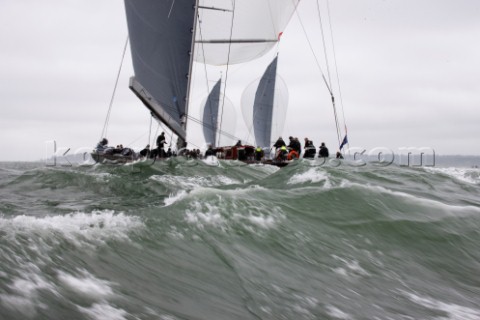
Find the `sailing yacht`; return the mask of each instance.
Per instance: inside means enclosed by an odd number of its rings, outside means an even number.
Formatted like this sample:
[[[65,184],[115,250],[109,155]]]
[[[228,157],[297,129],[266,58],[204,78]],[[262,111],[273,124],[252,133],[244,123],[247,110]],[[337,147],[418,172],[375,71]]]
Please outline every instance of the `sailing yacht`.
[[[177,137],[177,154],[189,144],[187,124],[194,121],[203,125],[206,141],[220,148],[219,157],[249,161],[258,145],[264,148],[271,146],[272,135],[282,131],[284,120],[275,120],[274,114],[285,115],[285,111],[274,112],[275,103],[282,99],[275,99],[280,82],[276,73],[278,58],[273,60],[256,86],[250,119],[255,139],[254,145],[245,144],[231,147],[230,152],[224,147],[219,147],[219,137],[229,133],[221,127],[225,99],[216,98],[222,95],[219,82],[212,88],[210,102],[216,101],[218,109],[205,108],[200,120],[192,116],[190,99],[192,88],[194,65],[226,66],[225,85],[228,80],[228,67],[234,64],[247,63],[263,56],[276,45],[301,0],[236,0],[232,1],[216,0],[125,0],[125,6],[134,75],[131,77],[129,87],[142,102],[154,118],[168,128]]]
[[[247,62],[262,56],[270,50],[279,40],[279,36],[287,24],[300,0],[239,0],[231,2],[216,0],[183,0],[167,1],[145,0],[125,0],[125,4],[134,74],[130,81],[130,88],[150,111],[153,117],[168,127],[177,137],[177,150],[184,148],[188,144],[187,123],[194,118],[189,113],[190,104],[189,97],[191,89],[193,64],[198,63],[213,65],[228,65]],[[203,116],[204,133],[213,144],[218,144],[218,117],[221,112],[205,109],[207,113]],[[217,94],[217,84],[212,90],[212,97]]]

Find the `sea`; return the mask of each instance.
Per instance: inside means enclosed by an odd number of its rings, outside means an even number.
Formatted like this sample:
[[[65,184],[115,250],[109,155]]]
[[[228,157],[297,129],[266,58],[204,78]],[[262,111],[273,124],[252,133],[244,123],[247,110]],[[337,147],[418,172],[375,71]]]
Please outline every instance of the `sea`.
[[[121,165],[30,162],[0,162],[0,319],[159,319],[163,320],[198,319],[439,319],[480,319],[480,157],[451,157],[438,159],[434,165],[401,165],[366,161],[361,165],[348,159],[328,162],[300,159],[284,167],[228,161],[212,162],[174,158],[166,161],[142,162]]]

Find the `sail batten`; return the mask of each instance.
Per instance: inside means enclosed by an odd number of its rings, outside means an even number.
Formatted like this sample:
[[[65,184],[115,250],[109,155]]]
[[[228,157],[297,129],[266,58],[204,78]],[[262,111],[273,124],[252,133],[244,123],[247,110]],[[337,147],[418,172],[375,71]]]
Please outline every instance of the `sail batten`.
[[[233,12],[233,10],[221,8],[213,7],[202,6],[198,6],[199,9],[210,10],[218,11],[229,12]]]
[[[200,43],[219,44],[239,43],[259,43],[278,42],[278,39],[233,39],[231,40],[225,39],[221,40],[196,40],[195,43]]]

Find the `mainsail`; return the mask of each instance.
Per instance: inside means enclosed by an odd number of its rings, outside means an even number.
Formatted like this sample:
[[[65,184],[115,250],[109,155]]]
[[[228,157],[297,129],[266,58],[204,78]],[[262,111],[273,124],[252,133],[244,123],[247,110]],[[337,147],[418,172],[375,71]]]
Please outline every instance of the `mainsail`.
[[[133,64],[135,75],[130,81],[130,87],[135,93],[151,111],[153,115],[168,126],[182,140],[186,141],[186,119],[188,112],[188,100],[189,80],[191,72],[192,58],[192,50],[196,12],[196,0],[167,1],[151,0],[125,0],[125,4]]]
[[[272,137],[276,138],[282,133],[285,121],[288,98],[288,90],[283,80],[277,73],[277,67],[278,57],[275,57],[266,70],[260,79],[253,82],[247,87],[242,95],[242,108],[244,119],[249,129],[253,129],[256,145],[263,147],[269,147],[272,143]]]

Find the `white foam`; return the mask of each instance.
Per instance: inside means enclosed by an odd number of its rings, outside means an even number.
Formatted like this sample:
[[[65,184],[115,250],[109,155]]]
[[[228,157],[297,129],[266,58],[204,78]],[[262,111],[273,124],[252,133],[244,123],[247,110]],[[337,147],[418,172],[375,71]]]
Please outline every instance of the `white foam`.
[[[180,232],[179,232],[175,226],[171,226],[171,230],[168,233],[171,238],[176,239],[184,239],[185,236]]]
[[[171,315],[161,315],[160,318],[162,320],[176,320],[179,319]]]
[[[120,308],[116,308],[105,302],[101,302],[103,303],[98,303],[94,304],[90,307],[87,308],[83,307],[78,307],[80,311],[87,315],[92,319],[97,320],[120,320],[127,319],[128,313],[124,310]]]
[[[110,288],[111,283],[107,281],[98,279],[96,278],[85,270],[80,270],[80,276],[75,276],[62,271],[58,272],[58,277],[61,282],[71,290],[83,295],[99,299],[108,297],[113,295],[113,291],[111,287]]]
[[[97,245],[102,244],[107,240],[129,240],[128,236],[128,232],[139,229],[144,228],[144,224],[139,217],[128,216],[122,213],[116,214],[110,210],[87,213],[80,212],[63,215],[40,217],[22,215],[11,218],[0,217],[0,230],[6,233],[11,241],[17,241],[17,235],[24,235],[33,240],[43,244],[42,248],[44,249],[47,238],[50,243],[65,240],[71,241],[75,246],[89,245],[93,242]]]
[[[53,286],[47,282],[44,278],[36,274],[31,275],[26,275],[25,274],[26,278],[15,278],[12,284],[8,286],[10,287],[16,292],[20,295],[27,297],[32,297],[37,294],[37,291],[41,289],[47,289],[53,291]]]
[[[252,223],[262,228],[267,229],[272,227],[276,224],[276,220],[273,216],[269,215],[260,214],[258,215],[249,214],[247,217],[247,221],[248,220]]]
[[[181,190],[181,191],[175,194],[170,194],[170,196],[164,199],[164,202],[165,206],[169,206],[186,197],[188,194],[185,190]]]
[[[112,176],[112,174],[104,172],[96,172],[91,174],[93,176],[94,176],[97,181],[99,181],[108,182]]]
[[[442,211],[445,215],[453,215],[457,216],[462,213],[474,211],[475,212],[480,212],[480,208],[473,206],[466,206],[452,205],[448,204],[435,200],[424,198],[414,195],[398,191],[394,191],[381,186],[363,185],[356,183],[347,182],[346,185],[355,186],[363,189],[367,189],[375,192],[389,194],[406,199],[416,204],[424,205],[430,208],[436,208]]]
[[[358,261],[354,259],[348,260],[335,255],[331,256],[336,260],[341,261],[344,265],[344,267],[338,267],[334,269],[333,268],[334,272],[343,276],[357,275],[358,276],[366,276],[370,274],[367,271],[361,267],[359,262]]]
[[[448,319],[455,320],[476,320],[480,319],[480,310],[467,307],[451,303],[447,303],[434,299],[430,297],[422,297],[418,295],[409,292],[401,291],[403,293],[412,301],[427,308],[438,310],[442,311],[448,314]]]
[[[221,229],[225,229],[226,224],[226,220],[222,216],[219,211],[218,207],[215,206],[209,203],[205,203],[203,204],[197,201],[192,204],[194,207],[190,210],[186,210],[186,221],[189,223],[194,224],[198,227],[203,229],[205,225],[209,225],[217,227]]]
[[[237,203],[231,203],[232,207],[226,211],[221,209],[226,207],[224,207],[221,194],[218,194],[219,199],[217,203],[213,201],[205,203],[206,202],[195,201],[190,204],[190,209],[186,210],[185,219],[188,223],[193,224],[202,229],[207,225],[215,227],[224,231],[235,224],[239,224],[248,231],[255,233],[259,231],[259,228],[265,230],[274,228],[284,216],[280,208],[273,208],[255,205],[249,206],[247,202],[239,211]],[[221,192],[231,193],[235,191],[216,191]]]
[[[49,291],[55,294],[58,294],[53,284],[49,282],[41,275],[38,267],[32,263],[27,263],[22,266],[22,276],[14,277],[8,287],[12,290],[12,294],[9,295],[5,294],[0,294],[0,300],[5,307],[18,311],[23,314],[32,317],[36,314],[36,308],[43,306],[37,300],[38,291],[43,290]]]
[[[315,168],[311,168],[307,171],[302,173],[296,174],[291,177],[287,183],[288,184],[302,184],[310,182],[311,183],[315,183],[323,181],[325,182],[324,185],[325,188],[331,188],[332,186],[330,182],[328,174],[323,170],[321,169]]]
[[[338,308],[334,306],[328,305],[326,308],[327,313],[332,317],[339,319],[352,319],[352,317]]]
[[[36,314],[36,307],[34,303],[31,298],[27,298],[13,295],[0,294],[0,300],[4,307],[15,311],[28,317],[29,318],[33,318]]]
[[[302,314],[307,318],[311,319],[314,318],[314,315],[310,310],[315,308],[318,304],[319,300],[313,297],[305,296],[297,294],[293,294],[292,297],[293,297],[295,302],[293,303],[292,307],[295,312],[295,314]]]
[[[241,183],[238,181],[222,175],[205,177],[197,176],[183,177],[185,176],[159,175],[152,175],[150,179],[175,188],[176,189],[182,189],[191,190],[203,187],[209,187],[236,184]]]
[[[215,156],[207,156],[206,158],[202,160],[204,164],[206,164],[208,166],[212,166],[216,167],[220,166],[220,163],[217,157]]]
[[[445,168],[439,168],[435,167],[431,168],[426,166],[425,170],[430,172],[437,173],[442,173],[455,178],[464,182],[475,184],[480,184],[480,169],[476,168],[457,168],[453,167]]]

